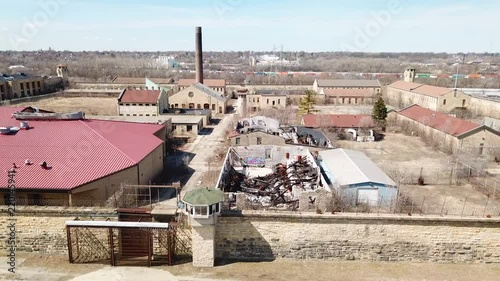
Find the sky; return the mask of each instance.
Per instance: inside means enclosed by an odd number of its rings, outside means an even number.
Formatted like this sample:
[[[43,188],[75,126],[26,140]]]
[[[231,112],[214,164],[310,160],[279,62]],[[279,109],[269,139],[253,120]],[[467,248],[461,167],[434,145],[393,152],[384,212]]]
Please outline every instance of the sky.
[[[45,49],[83,51],[106,50],[129,51],[194,51],[194,27],[203,26],[204,51],[265,51],[280,50],[282,45],[284,51],[305,51],[309,52],[330,51],[387,52],[500,52],[500,39],[497,28],[500,24],[500,1],[473,0],[421,0],[417,1],[403,0],[274,0],[141,0],[0,0],[2,11],[0,18],[0,50],[34,50]]]

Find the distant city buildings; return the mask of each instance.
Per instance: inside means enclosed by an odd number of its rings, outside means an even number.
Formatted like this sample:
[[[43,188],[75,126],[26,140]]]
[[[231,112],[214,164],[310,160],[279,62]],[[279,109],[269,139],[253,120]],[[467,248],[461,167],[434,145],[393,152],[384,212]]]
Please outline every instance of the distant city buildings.
[[[152,67],[157,68],[173,69],[181,67],[180,66],[180,64],[178,64],[173,56],[160,56],[152,62]]]
[[[253,66],[259,66],[278,65],[295,66],[299,66],[300,62],[298,58],[296,60],[292,61],[284,59],[279,56],[273,55],[263,55],[257,58],[253,56],[250,57],[250,65]]]

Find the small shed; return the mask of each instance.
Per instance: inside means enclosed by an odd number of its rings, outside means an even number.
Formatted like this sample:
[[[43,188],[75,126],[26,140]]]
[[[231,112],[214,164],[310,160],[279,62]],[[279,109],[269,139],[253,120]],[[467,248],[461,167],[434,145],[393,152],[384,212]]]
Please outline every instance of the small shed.
[[[325,178],[333,188],[342,191],[342,196],[350,202],[355,204],[364,203],[370,205],[377,205],[384,204],[397,198],[398,192],[397,184],[388,176],[362,152],[344,149],[334,149],[319,152],[318,161]]]

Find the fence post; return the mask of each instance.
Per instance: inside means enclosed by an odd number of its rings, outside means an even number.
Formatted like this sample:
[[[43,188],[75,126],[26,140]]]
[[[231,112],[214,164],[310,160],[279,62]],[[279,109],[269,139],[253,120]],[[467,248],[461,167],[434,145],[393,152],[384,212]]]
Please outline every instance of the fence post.
[[[422,215],[424,211],[424,205],[426,197],[424,196],[422,203],[421,210],[420,214]]]
[[[461,215],[463,218],[463,215],[467,201],[468,198],[466,196],[462,210]]]
[[[489,199],[491,198],[488,198],[484,209],[483,212],[483,216],[484,218],[487,209],[488,203],[489,205]]]
[[[495,182],[493,194],[493,198],[496,199],[496,193],[497,185],[498,181],[496,179]]]
[[[441,215],[442,217],[444,209],[447,198],[446,196],[444,200],[442,207],[440,216]]]

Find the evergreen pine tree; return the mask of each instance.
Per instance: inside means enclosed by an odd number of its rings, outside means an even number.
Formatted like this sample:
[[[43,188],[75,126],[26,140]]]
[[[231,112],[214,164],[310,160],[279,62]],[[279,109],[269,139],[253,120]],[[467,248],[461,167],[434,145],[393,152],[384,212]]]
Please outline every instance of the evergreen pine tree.
[[[374,105],[372,113],[372,117],[377,124],[381,127],[385,128],[385,124],[388,113],[387,112],[387,108],[385,103],[382,97],[380,97]]]
[[[302,114],[310,114],[313,112],[319,111],[315,109],[314,106],[316,103],[316,92],[315,92],[311,90],[306,90],[305,93],[305,97],[301,99],[299,106],[299,113]]]

